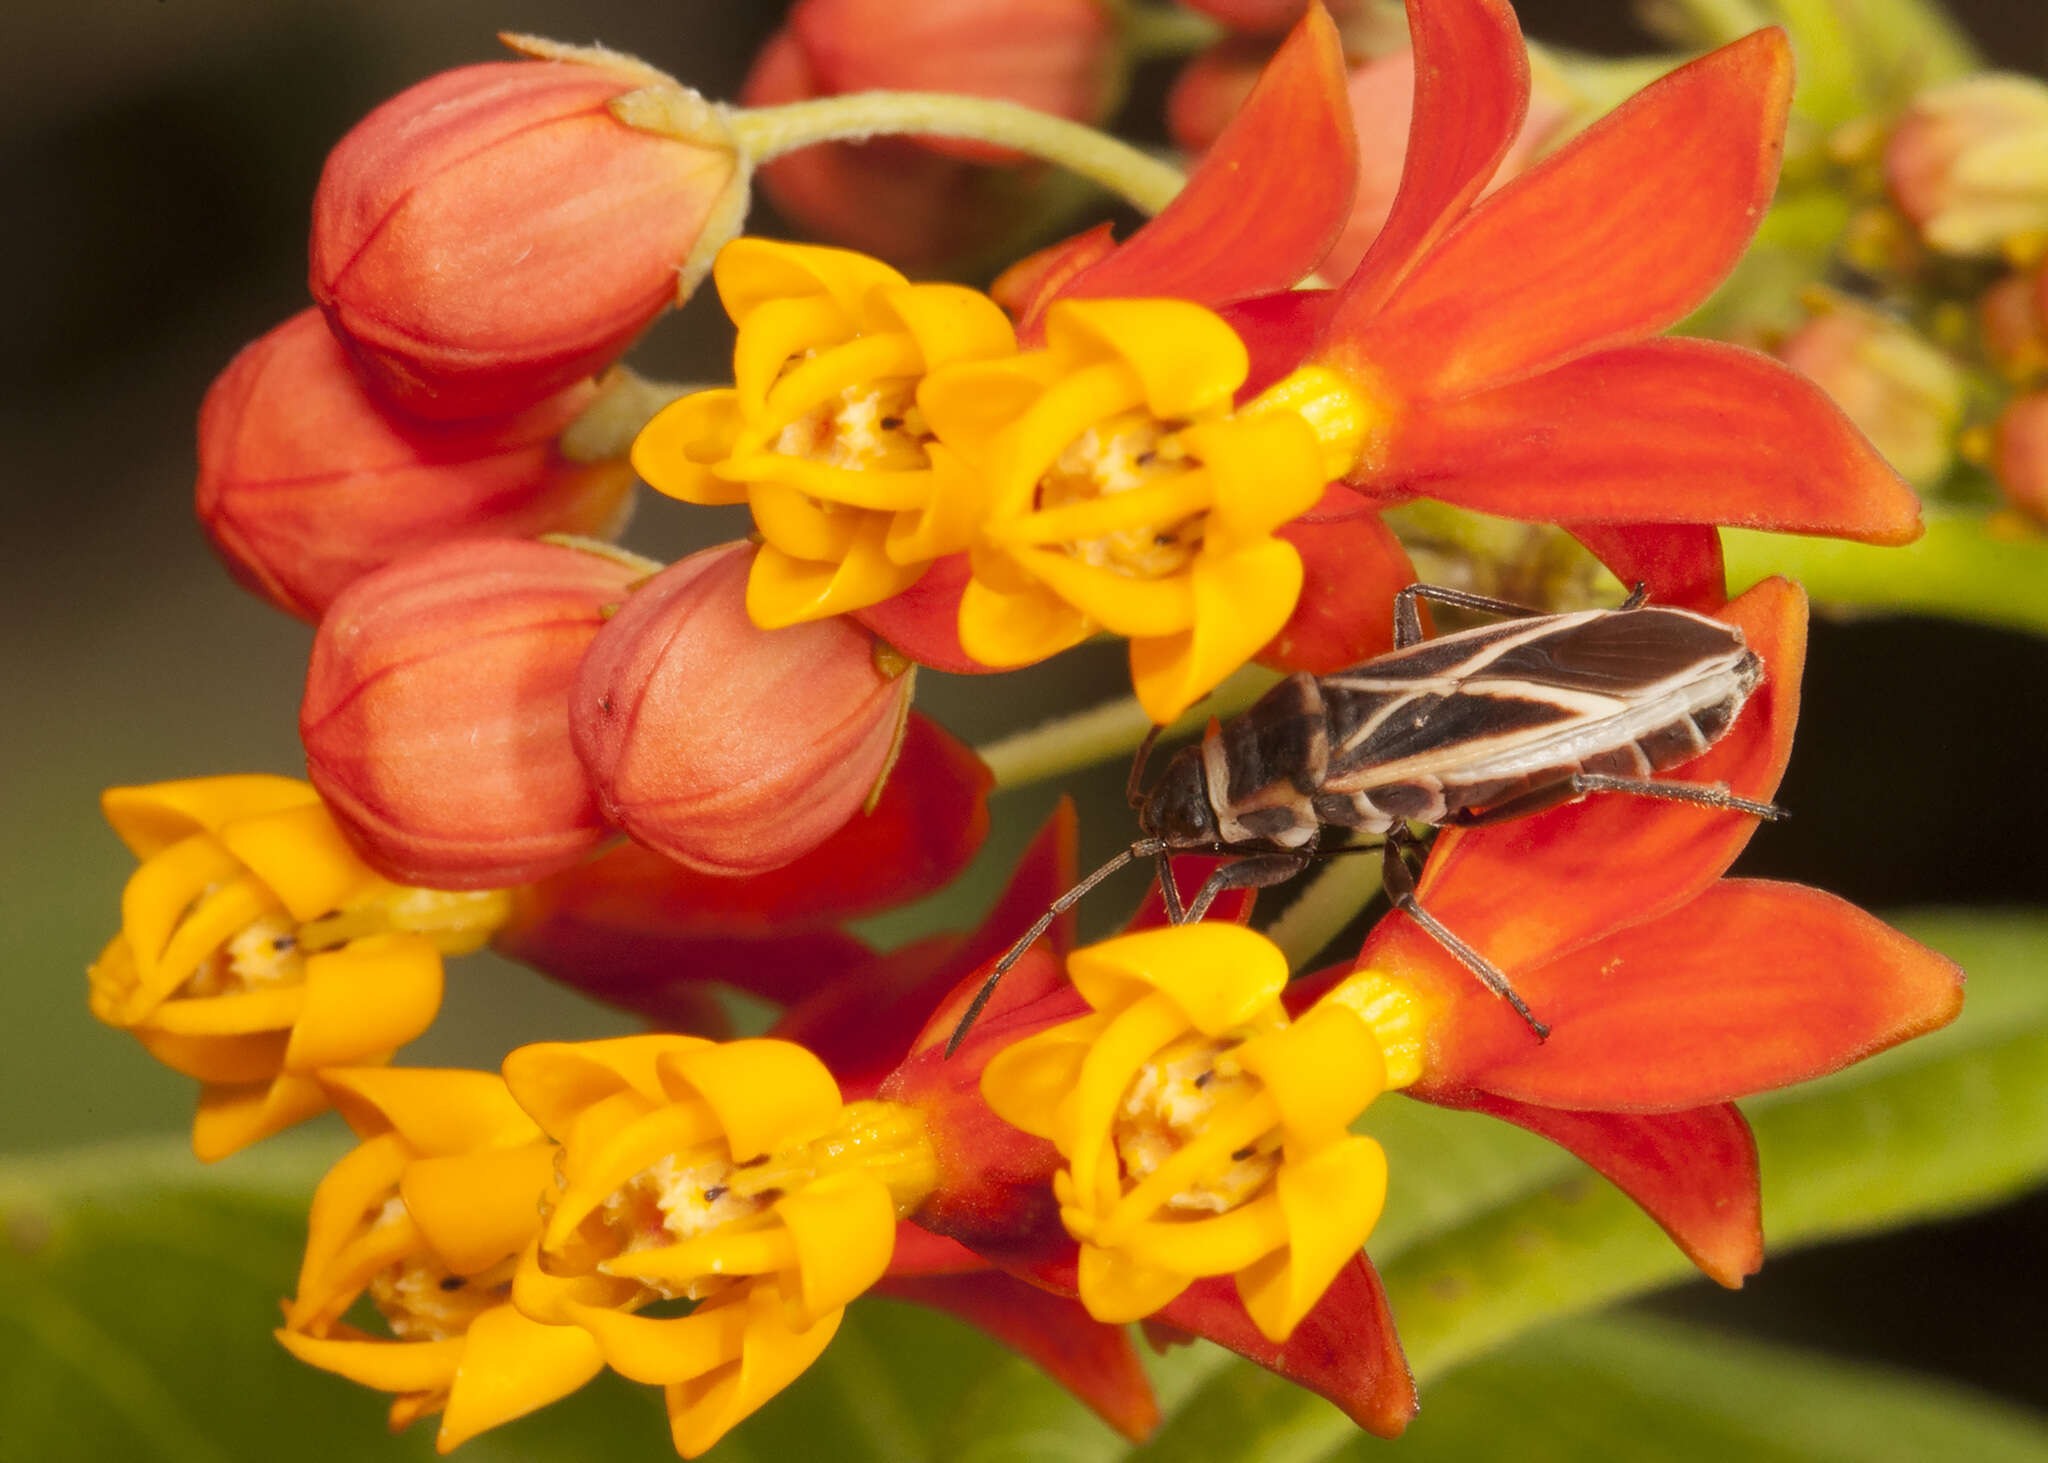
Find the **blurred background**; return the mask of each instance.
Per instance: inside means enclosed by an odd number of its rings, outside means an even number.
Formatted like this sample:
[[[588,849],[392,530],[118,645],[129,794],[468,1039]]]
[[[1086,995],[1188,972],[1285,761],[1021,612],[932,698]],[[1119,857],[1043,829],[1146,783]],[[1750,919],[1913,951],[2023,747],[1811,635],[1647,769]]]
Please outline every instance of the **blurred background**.
[[[0,1155],[184,1128],[193,1091],[85,1013],[83,967],[113,930],[128,857],[97,816],[100,787],[216,772],[301,770],[294,723],[309,630],[241,594],[217,568],[191,518],[192,424],[201,393],[240,345],[303,306],[306,211],[325,151],[364,111],[431,71],[495,56],[494,31],[520,30],[634,51],[713,96],[730,95],[782,7],[666,0],[90,0],[62,5],[16,2],[0,72],[0,197],[12,199],[0,254],[5,490],[0,503],[0,1130]],[[2036,904],[2048,893],[2043,718],[2048,716],[2048,641],[1929,621],[1815,626],[1800,745],[1781,798],[1797,816],[1761,832],[1739,871],[1814,882],[1882,913],[1915,906]],[[1946,1374],[2048,1409],[2038,1324],[2048,1293],[2048,1199],[2039,1197],[1955,1222],[1776,1259],[1738,1297],[1695,1286],[1659,1303],[1701,1319]],[[491,1065],[517,1041],[604,1034],[617,1020],[510,966],[478,959],[455,967],[449,1009],[410,1060]],[[1120,691],[1120,651],[1098,646],[1002,683],[998,697],[933,673],[920,682],[920,706],[975,742],[1062,703],[1086,704]],[[2048,7],[2039,0],[1953,0],[1952,9],[1997,64],[2040,74],[2048,60]],[[1532,36],[1615,55],[1646,47],[1624,0],[1527,0],[1519,9]],[[706,297],[656,328],[633,364],[670,379],[717,379],[730,336]],[[628,542],[667,559],[735,532],[733,519],[648,501]],[[983,882],[1040,819],[1053,794],[1036,789],[999,800]],[[1139,77],[1129,115],[1157,117],[1164,70]],[[1129,835],[1098,821],[1088,851]],[[1098,927],[1117,917],[1114,896],[1096,906]]]

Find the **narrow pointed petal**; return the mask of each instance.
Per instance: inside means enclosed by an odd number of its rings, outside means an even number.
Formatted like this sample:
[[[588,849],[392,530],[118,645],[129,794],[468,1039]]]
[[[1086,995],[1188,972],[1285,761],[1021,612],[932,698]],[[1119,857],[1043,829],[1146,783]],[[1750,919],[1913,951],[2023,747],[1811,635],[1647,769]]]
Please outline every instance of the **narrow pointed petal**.
[[[1304,584],[1288,623],[1257,657],[1261,664],[1283,671],[1305,670],[1320,676],[1353,666],[1392,647],[1393,596],[1417,577],[1400,541],[1357,494],[1333,484],[1317,506],[1277,531],[1277,536],[1292,545],[1303,560]]]
[[[1540,967],[1514,972],[1518,990],[1552,1027],[1550,1039],[1539,1044],[1504,1005],[1483,994],[1437,1028],[1430,1077],[1542,1106],[1663,1113],[1721,1102],[1819,1077],[1951,1021],[1961,1008],[1962,972],[1951,962],[1836,897],[1800,885],[1727,879],[1671,915],[1626,929]]]
[[[1667,339],[1602,351],[1538,376],[1458,400],[1418,405],[1391,436],[1385,466],[1372,474],[1373,487],[1426,495],[1485,512],[1554,522],[1723,524],[1892,544],[1907,543],[1921,534],[1919,500],[1819,387],[1780,361],[1718,341]]]
[[[1455,223],[1490,180],[1521,129],[1529,105],[1530,79],[1527,53],[1515,15],[1507,0],[1409,0],[1408,11],[1415,63],[1415,91],[1408,145],[1400,184],[1384,226],[1340,292],[1334,329],[1345,336],[1360,330],[1397,289],[1425,252]]]
[[[1354,331],[1339,321],[1325,350],[1357,353],[1377,366],[1407,400],[1442,400],[1528,377],[1600,348],[1643,339],[1682,318],[1726,276],[1749,242],[1775,187],[1791,85],[1791,57],[1783,32],[1770,28],[1725,47],[1653,83],[1542,163],[1495,194],[1418,264],[1383,311]]]
[[[772,1033],[811,1049],[832,1071],[849,1100],[868,1092],[917,1045],[950,1035],[928,1029],[931,1013],[968,974],[992,964],[1076,879],[1078,827],[1072,803],[1064,798],[1027,848],[997,902],[972,933],[931,938],[878,957],[788,1010]],[[1046,934],[1053,950],[1063,951],[1073,944],[1073,913],[1055,919]]]
[[[950,1313],[981,1330],[1039,1366],[1127,1438],[1142,1439],[1159,1423],[1159,1410],[1149,1381],[1131,1344],[1127,1328],[1094,1321],[1078,1301],[1052,1294],[998,1270],[974,1274],[884,1279],[874,1292]]]
[[[1275,1344],[1258,1331],[1245,1311],[1231,1277],[1199,1279],[1158,1313],[1160,1321],[1207,1338],[1330,1400],[1362,1427],[1381,1437],[1398,1437],[1417,1409],[1415,1390],[1378,1275],[1362,1253],[1350,1260],[1286,1342]]]
[[[1757,820],[1746,815],[1609,793],[1487,828],[1448,831],[1437,840],[1417,890],[1422,903],[1444,923],[1510,973],[1683,905],[1722,874],[1751,837]],[[1728,605],[1721,617],[1742,627],[1750,647],[1763,659],[1767,676],[1726,734],[1702,756],[1665,775],[1670,781],[1725,782],[1740,796],[1766,800],[1774,794],[1789,757],[1805,649],[1806,609],[1804,593],[1784,580],[1768,580]],[[1408,922],[1396,914],[1380,922],[1360,961],[1371,964],[1383,933]],[[1461,990],[1474,983],[1463,967],[1443,955]]]
[[[1725,1287],[1737,1287],[1763,1263],[1763,1237],[1756,1146],[1746,1120],[1732,1104],[1716,1104],[1667,1113],[1641,1114],[1582,1111],[1533,1106],[1488,1093],[1417,1084],[1409,1093],[1432,1103],[1500,1118],[1551,1140],[1575,1154],[1632,1198],[1703,1272]]]
[[[1718,530],[1702,524],[1602,524],[1574,523],[1571,532],[1624,586],[1645,585],[1651,602],[1713,614],[1727,603],[1725,567]]]
[[[1245,104],[1195,170],[1183,192],[1109,257],[1071,277],[1060,298],[1177,297],[1212,306],[1272,291],[1286,290],[1313,271],[1341,232],[1349,213],[1356,172],[1356,153],[1340,39],[1327,13],[1319,5],[1310,9],[1274,56]]]

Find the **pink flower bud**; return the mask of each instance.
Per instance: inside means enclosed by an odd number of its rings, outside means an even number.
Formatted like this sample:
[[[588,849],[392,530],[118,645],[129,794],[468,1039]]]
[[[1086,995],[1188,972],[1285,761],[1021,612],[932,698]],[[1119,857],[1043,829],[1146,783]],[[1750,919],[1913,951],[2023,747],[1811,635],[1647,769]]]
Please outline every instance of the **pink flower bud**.
[[[244,348],[209,390],[199,419],[197,512],[210,541],[237,580],[287,613],[315,620],[349,582],[405,553],[464,536],[530,536],[558,532],[606,536],[630,509],[634,476],[625,460],[572,463],[557,450],[557,437],[599,394],[595,384],[578,384],[518,415],[436,428],[383,410],[364,389],[317,310],[307,309]]]
[[[1996,366],[2012,382],[2026,382],[2048,369],[2048,317],[2043,317],[2044,291],[2048,291],[2048,270],[2008,275],[1988,288],[1980,298],[1978,309],[1979,326],[1986,351]]]
[[[688,143],[627,127],[605,105],[642,84],[646,77],[582,63],[521,61],[475,65],[440,74],[407,90],[372,112],[331,152],[314,201],[310,276],[311,292],[379,390],[410,411],[436,420],[502,414],[541,400],[611,364],[677,295],[678,275],[735,181],[734,155],[714,142]]]
[[[1986,72],[1921,93],[1892,132],[1883,157],[1886,181],[1893,200],[1931,246],[1947,254],[1992,255],[2009,242],[2048,231],[2048,188],[2038,162],[2048,144],[2048,85],[2033,77]]]
[[[1938,481],[1951,466],[1964,409],[1966,385],[1961,366],[1931,341],[1893,317],[1839,298],[1789,336],[1778,348],[1780,358],[1819,384],[1900,474],[1918,485]]]
[[[746,106],[762,107],[870,89],[922,89],[1002,98],[1082,121],[1099,122],[1113,104],[1119,84],[1115,34],[1100,0],[957,0],[906,6],[895,0],[805,0],[759,53],[740,95]],[[930,269],[1030,226],[1038,214],[1044,169],[989,166],[1018,161],[1015,154],[970,140],[884,137],[862,144],[834,143],[807,147],[767,163],[759,173],[764,193],[783,214],[811,234],[915,269]]]
[[[505,887],[566,869],[607,833],[569,735],[569,693],[579,663],[607,614],[647,570],[603,554],[540,542],[480,538],[456,542],[406,557],[355,582],[335,600],[316,636],[300,718],[310,777],[366,860],[387,876],[428,887]]]
[[[2011,503],[2038,523],[2048,525],[2048,390],[2021,396],[2009,404],[1996,423],[1991,467]]]
[[[734,543],[690,556],[640,587],[598,635],[576,679],[570,720],[574,739],[607,818],[640,843],[688,867],[721,875],[751,874],[783,865],[821,844],[862,808],[887,764],[910,693],[910,678],[877,667],[874,638],[841,616],[765,632],[749,619],[744,596],[754,550]]]

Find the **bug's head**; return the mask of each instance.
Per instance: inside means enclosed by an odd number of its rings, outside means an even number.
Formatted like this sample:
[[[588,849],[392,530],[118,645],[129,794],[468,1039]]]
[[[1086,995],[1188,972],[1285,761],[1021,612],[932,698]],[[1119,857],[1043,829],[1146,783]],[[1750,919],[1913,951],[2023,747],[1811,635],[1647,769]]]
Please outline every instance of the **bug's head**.
[[[1201,746],[1183,748],[1168,761],[1157,783],[1146,796],[1139,810],[1139,823],[1146,836],[1155,838],[1171,849],[1211,844],[1222,841],[1209,800]]]

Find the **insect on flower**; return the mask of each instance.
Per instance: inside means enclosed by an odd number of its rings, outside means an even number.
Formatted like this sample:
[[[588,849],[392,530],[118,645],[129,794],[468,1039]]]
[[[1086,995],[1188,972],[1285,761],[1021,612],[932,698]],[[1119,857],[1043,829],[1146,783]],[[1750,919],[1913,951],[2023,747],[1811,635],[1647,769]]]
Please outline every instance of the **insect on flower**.
[[[1549,1034],[1501,971],[1420,905],[1404,855],[1416,845],[1411,824],[1469,827],[1519,817],[1596,792],[1623,793],[1778,819],[1782,808],[1737,796],[1724,786],[1652,779],[1701,755],[1731,726],[1764,670],[1739,628],[1690,611],[1645,604],[1642,584],[1618,610],[1593,609],[1554,614],[1450,588],[1414,584],[1395,595],[1395,649],[1326,678],[1299,671],[1170,760],[1149,792],[1139,788],[1157,727],[1137,752],[1127,792],[1145,835],[1074,886],[997,963],[948,1042],[955,1049],[1004,973],[1057,916],[1117,869],[1138,858],[1156,858],[1171,921],[1198,922],[1223,890],[1277,885],[1351,846],[1322,847],[1326,827],[1378,839],[1388,898],[1520,1015],[1540,1040]],[[1505,622],[1423,640],[1418,601],[1425,600],[1509,618]],[[1233,855],[1182,908],[1168,863],[1179,852]]]

